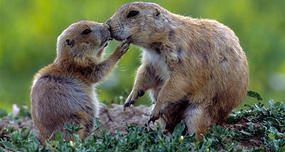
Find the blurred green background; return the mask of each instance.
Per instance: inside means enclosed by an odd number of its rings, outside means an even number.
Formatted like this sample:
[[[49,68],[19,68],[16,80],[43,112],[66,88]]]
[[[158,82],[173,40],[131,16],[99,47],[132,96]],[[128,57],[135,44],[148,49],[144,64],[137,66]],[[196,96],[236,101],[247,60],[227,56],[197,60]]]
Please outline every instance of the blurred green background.
[[[72,1],[70,0],[0,0],[0,108],[11,110],[11,104],[30,104],[29,98],[30,88],[34,74],[42,67],[53,62],[56,52],[56,38],[64,29],[72,23],[81,20],[93,20],[99,22],[105,22],[121,5],[132,1],[120,0],[89,0]],[[266,101],[270,98],[280,101],[285,101],[285,0],[234,0],[230,1],[226,0],[158,0],[153,2],[157,3],[174,13],[197,18],[208,18],[218,20],[233,29],[239,38],[242,46],[248,57],[250,69],[250,86],[249,90],[254,90],[260,93]],[[101,101],[106,103],[115,102],[119,102],[118,97],[125,94],[131,90],[133,83],[136,69],[140,64],[140,49],[132,45],[129,52],[122,58],[117,67],[107,80],[97,86],[97,92]],[[106,55],[110,54],[119,42],[112,41],[106,50]],[[150,105],[150,103],[146,94],[139,102]],[[242,103],[252,103],[257,101],[248,98]]]

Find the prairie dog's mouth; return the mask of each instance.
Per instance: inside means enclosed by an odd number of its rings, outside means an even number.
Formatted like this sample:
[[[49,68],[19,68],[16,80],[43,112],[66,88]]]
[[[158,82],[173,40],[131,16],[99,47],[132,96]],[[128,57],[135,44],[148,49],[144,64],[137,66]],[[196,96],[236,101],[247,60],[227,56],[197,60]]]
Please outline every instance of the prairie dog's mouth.
[[[113,39],[113,38],[110,37],[108,38],[102,42],[101,46],[105,48],[106,47],[108,46],[109,41]]]
[[[132,35],[131,35],[127,37],[127,39],[131,44],[133,40],[132,38]]]
[[[100,46],[100,48],[104,48],[108,46],[108,41],[103,42]]]
[[[123,33],[125,32],[113,30],[112,29],[110,30],[111,36],[112,38],[118,41],[123,41],[123,40],[131,38],[133,36],[130,34],[131,35],[127,34]]]
[[[130,44],[131,43],[133,42],[132,35],[131,35],[126,38],[115,38],[116,40],[121,41],[127,40]]]

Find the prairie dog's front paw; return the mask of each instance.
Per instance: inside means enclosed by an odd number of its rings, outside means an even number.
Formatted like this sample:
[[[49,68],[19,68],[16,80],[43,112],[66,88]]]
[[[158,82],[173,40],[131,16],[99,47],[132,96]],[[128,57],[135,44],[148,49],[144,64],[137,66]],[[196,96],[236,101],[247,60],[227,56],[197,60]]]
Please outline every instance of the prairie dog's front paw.
[[[158,119],[164,114],[164,111],[166,106],[165,104],[161,104],[158,102],[155,106],[151,114],[150,118],[148,122],[148,125],[150,122],[154,122],[153,123]]]
[[[128,50],[130,45],[130,41],[131,40],[127,39],[123,41],[122,41],[116,49],[117,53],[118,51],[120,55],[121,55],[125,54]]]
[[[124,106],[124,110],[127,106],[128,107],[135,103],[138,98],[139,97],[144,95],[144,91],[142,90],[138,91],[132,91],[126,100]]]

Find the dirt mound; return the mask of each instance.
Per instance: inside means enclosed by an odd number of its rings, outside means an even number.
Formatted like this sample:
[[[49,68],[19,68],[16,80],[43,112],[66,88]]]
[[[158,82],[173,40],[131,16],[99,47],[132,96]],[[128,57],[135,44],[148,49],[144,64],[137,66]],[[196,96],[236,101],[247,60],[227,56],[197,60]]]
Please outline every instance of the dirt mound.
[[[141,106],[126,108],[125,112],[122,105],[114,104],[111,105],[111,108],[108,108],[105,104],[101,104],[100,118],[99,119],[101,124],[100,129],[105,129],[109,131],[111,133],[115,133],[117,129],[118,130],[125,132],[124,131],[126,127],[126,123],[132,124],[138,126],[144,126],[147,122],[150,116],[151,110],[151,109],[152,108],[141,105]],[[21,128],[25,127],[26,128],[32,128],[33,130],[33,124],[31,119],[26,118],[18,120],[14,120],[7,118],[9,117],[5,117],[0,119],[0,130],[5,127]]]
[[[101,104],[100,118],[99,119],[101,123],[101,128],[107,129],[109,132],[114,133],[118,130],[124,132],[126,128],[126,123],[132,124],[138,126],[143,126],[148,122],[151,112],[151,107],[148,107],[141,105],[140,106],[127,108],[124,110],[122,105],[114,104],[111,105],[111,108],[107,108],[107,106],[103,104]]]

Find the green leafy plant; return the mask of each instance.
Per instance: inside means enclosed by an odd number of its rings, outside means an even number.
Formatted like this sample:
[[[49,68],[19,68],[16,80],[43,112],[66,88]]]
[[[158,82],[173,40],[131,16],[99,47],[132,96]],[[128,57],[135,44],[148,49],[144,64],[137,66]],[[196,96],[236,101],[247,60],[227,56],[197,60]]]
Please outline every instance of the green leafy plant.
[[[275,103],[270,99],[268,106],[266,106],[260,103],[252,105],[246,105],[244,109],[232,113],[227,120],[225,126],[215,126],[209,129],[201,142],[196,141],[194,134],[184,134],[185,124],[182,122],[178,124],[172,133],[164,134],[160,126],[152,129],[146,126],[142,127],[138,127],[133,125],[127,124],[126,134],[118,131],[115,135],[109,133],[105,130],[99,130],[100,124],[97,118],[94,123],[95,125],[94,130],[96,133],[92,134],[85,139],[81,139],[76,133],[82,128],[73,124],[66,124],[64,128],[75,136],[74,141],[65,141],[59,131],[54,134],[55,138],[54,140],[48,141],[43,145],[36,139],[34,134],[28,129],[24,128],[20,129],[10,128],[2,128],[0,132],[0,149],[14,151],[99,151],[105,151],[109,152],[118,151],[134,151],[138,152],[167,151],[177,151],[181,152],[196,151],[200,152],[215,151],[240,151],[238,152],[249,151],[258,152],[273,151],[280,152],[285,151],[285,107],[284,103],[277,102]]]

